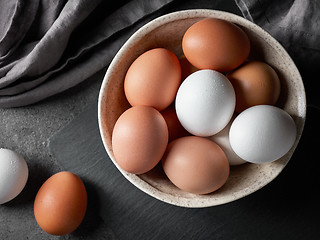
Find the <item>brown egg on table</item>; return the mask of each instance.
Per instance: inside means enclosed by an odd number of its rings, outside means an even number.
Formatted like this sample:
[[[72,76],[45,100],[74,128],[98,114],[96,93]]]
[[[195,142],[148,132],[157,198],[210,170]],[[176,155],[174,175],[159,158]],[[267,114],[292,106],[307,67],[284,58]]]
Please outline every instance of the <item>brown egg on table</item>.
[[[182,81],[191,74],[196,71],[199,70],[199,69],[194,66],[189,62],[185,56],[183,56],[179,58],[179,60],[181,67],[181,77]]]
[[[112,135],[112,149],[117,163],[125,171],[136,174],[141,174],[147,172],[157,165],[157,164],[161,159],[166,149],[168,142],[168,128],[165,120],[158,110],[152,107],[146,106],[134,106],[125,111],[118,119],[114,127]]]
[[[46,232],[52,235],[65,235],[74,231],[81,223],[86,213],[87,201],[87,195],[85,187],[83,183],[79,177],[71,172],[64,171],[55,174],[45,181],[37,193],[34,203],[34,212],[35,218],[39,226]]]
[[[182,190],[192,193],[199,194],[206,194],[217,190],[225,184],[229,175],[230,167],[226,155],[218,145],[208,139],[196,136],[187,136],[175,140],[169,143],[167,150],[162,160],[163,169],[166,174],[172,183]]]
[[[169,142],[170,142],[175,139],[186,136],[190,135],[190,133],[186,130],[184,128],[181,124],[177,116],[174,104],[173,104],[164,110],[160,112],[166,121],[169,133]]]
[[[250,41],[247,35],[241,28],[234,24],[225,20],[214,18],[206,18],[195,23],[188,28],[183,37],[182,43],[183,53],[191,64],[200,69],[210,69],[222,72],[227,72],[232,70],[241,65],[248,57],[250,50]]]
[[[248,61],[238,68],[231,72],[227,74],[227,78],[229,79],[233,86],[236,94],[236,104],[235,111],[239,113],[248,108],[257,105],[274,105],[277,101],[279,97],[281,88],[280,81],[276,72],[272,67],[265,63],[260,61]]]
[[[181,67],[177,56],[169,50],[164,48],[156,48],[148,51],[139,56],[130,66],[126,74],[124,82],[124,89],[128,102],[133,106],[142,105],[151,106],[160,111],[169,106],[173,101],[181,81]]]

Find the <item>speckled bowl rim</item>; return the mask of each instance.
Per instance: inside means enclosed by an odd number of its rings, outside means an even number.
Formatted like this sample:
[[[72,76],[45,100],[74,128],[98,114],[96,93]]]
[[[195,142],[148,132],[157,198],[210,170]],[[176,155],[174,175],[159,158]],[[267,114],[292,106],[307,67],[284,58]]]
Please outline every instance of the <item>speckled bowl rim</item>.
[[[305,90],[300,96],[299,116],[301,119],[301,124],[297,134],[297,138],[291,150],[287,155],[286,159],[279,168],[272,172],[268,179],[261,183],[253,185],[248,189],[244,189],[241,191],[218,198],[213,197],[200,202],[198,199],[189,198],[185,198],[163,192],[155,188],[136,175],[122,170],[113,157],[111,152],[106,143],[101,121],[101,101],[105,94],[109,76],[111,74],[117,63],[125,51],[145,34],[150,32],[164,24],[177,20],[192,18],[215,17],[235,22],[240,25],[248,27],[252,29],[265,39],[271,45],[276,46],[283,58],[288,60],[291,68],[294,69],[296,75],[301,82],[303,90],[304,90],[303,82],[300,74],[293,61],[282,45],[263,29],[255,24],[237,15],[230,13],[216,10],[198,9],[191,10],[186,10],[170,13],[157,18],[144,25],[131,36],[120,49],[110,64],[103,80],[99,94],[98,101],[98,121],[100,133],[106,151],[113,162],[126,179],[139,189],[151,196],[159,200],[176,206],[192,208],[199,208],[215,206],[231,202],[244,197],[260,189],[277,177],[289,161],[301,137],[304,126],[306,114],[306,101]]]

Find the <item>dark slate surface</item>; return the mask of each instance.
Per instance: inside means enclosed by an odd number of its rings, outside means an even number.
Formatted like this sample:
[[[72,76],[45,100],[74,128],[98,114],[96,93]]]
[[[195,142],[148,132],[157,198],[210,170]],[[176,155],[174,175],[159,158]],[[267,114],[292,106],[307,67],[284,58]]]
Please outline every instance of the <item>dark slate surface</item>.
[[[113,164],[105,151],[100,138],[97,120],[97,107],[95,103],[87,109],[52,138],[50,142],[51,152],[64,169],[71,171],[77,174],[83,179],[88,191],[89,206],[89,215],[100,215],[103,220],[114,232],[117,239],[242,239],[319,239],[320,235],[319,223],[320,203],[319,189],[320,183],[318,175],[319,163],[317,154],[320,113],[315,107],[309,107],[304,134],[296,151],[288,165],[280,175],[272,182],[262,189],[242,199],[224,205],[200,209],[190,209],[173,206],[154,199],[136,188],[123,177]]]
[[[308,108],[306,126],[298,147],[288,165],[276,179],[262,189],[242,199],[224,205],[201,209],[191,209],[178,207],[167,204],[153,198],[137,189],[123,177],[113,164],[105,151],[100,138],[97,120],[97,106],[96,102],[67,125],[50,139],[49,147],[54,158],[61,164],[63,169],[71,171],[77,174],[83,179],[88,191],[89,206],[84,224],[98,224],[95,215],[101,216],[101,222],[113,230],[116,238],[120,240],[131,239],[164,239],[168,240],[175,239],[250,239],[320,239],[319,217],[320,213],[320,197],[319,193],[320,185],[318,170],[320,166],[318,158],[318,136],[320,132],[320,116],[319,103],[312,98],[312,106]],[[203,8],[219,9],[239,13],[238,9],[228,1],[201,1]],[[187,1],[189,8],[195,8],[200,6],[198,2]],[[183,8],[183,1],[179,1],[181,8]],[[94,223],[90,223],[92,218]]]

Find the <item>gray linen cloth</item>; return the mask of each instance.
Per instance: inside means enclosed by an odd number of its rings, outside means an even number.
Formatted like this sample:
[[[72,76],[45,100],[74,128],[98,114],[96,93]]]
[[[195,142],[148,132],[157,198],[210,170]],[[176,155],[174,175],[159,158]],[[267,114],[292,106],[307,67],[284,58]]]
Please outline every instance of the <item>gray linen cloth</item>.
[[[150,20],[166,12],[165,8],[172,2],[179,4],[179,0],[134,0],[130,1],[120,0],[114,2],[99,0],[34,0],[30,1],[18,0],[0,0],[0,107],[17,107],[32,104],[77,85],[99,70],[107,66],[120,48],[133,32]],[[244,17],[256,23],[273,35],[288,51],[297,65],[303,76],[307,90],[310,89],[309,99],[316,98],[316,93],[311,80],[320,66],[320,0],[235,0]]]
[[[140,26],[151,19],[147,17],[167,5],[173,0],[152,0],[148,1],[140,0],[128,1],[76,0],[0,0],[0,107],[16,107],[23,106],[37,102],[74,86],[85,80],[96,72],[109,64],[112,58],[129,36]]]

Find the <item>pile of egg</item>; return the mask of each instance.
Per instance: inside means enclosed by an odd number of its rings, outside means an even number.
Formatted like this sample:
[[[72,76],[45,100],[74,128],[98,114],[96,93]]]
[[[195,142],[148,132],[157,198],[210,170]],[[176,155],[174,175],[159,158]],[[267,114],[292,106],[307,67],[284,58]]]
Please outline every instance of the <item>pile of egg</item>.
[[[290,115],[280,108],[275,106],[280,94],[280,81],[275,70],[266,63],[248,58],[250,51],[250,41],[247,35],[239,26],[224,20],[212,18],[207,18],[194,23],[185,33],[181,42],[184,55],[179,58],[170,50],[163,48],[156,48],[145,52],[132,63],[127,72],[124,81],[124,93],[131,107],[122,114],[115,123],[112,135],[112,147],[116,162],[125,171],[136,174],[146,173],[153,168],[161,161],[164,172],[172,183],[182,190],[197,194],[205,194],[215,191],[224,185],[228,178],[231,166],[247,163],[261,164],[274,161],[285,155],[292,147],[296,138],[296,126]]]

